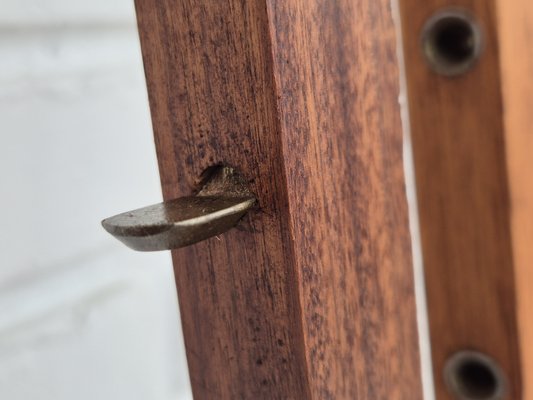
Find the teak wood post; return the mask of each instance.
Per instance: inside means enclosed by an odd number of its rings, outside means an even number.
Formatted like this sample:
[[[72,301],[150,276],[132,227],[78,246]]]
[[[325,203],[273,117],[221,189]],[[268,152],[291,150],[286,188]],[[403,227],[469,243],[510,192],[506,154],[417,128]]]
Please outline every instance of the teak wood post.
[[[497,363],[503,373],[505,389],[499,399],[533,399],[533,87],[533,3],[529,0],[461,0],[451,3],[446,0],[400,0],[401,6],[412,135],[425,269],[432,352],[437,399],[454,399],[447,389],[443,375],[447,360],[458,351],[469,350],[483,353]],[[433,71],[423,54],[421,42],[425,25],[430,18],[442,11],[464,13],[479,27],[481,45],[478,60],[465,71],[454,76],[446,76]],[[479,381],[488,390],[489,381]]]
[[[192,387],[196,399],[323,399],[412,400],[422,399],[409,233],[402,164],[402,136],[398,102],[398,75],[395,34],[388,0],[264,0],[236,1],[136,0],[136,7],[162,183],[165,200],[193,193],[205,168],[219,164],[235,166],[247,179],[260,204],[257,210],[247,215],[237,228],[220,237],[172,253]]]

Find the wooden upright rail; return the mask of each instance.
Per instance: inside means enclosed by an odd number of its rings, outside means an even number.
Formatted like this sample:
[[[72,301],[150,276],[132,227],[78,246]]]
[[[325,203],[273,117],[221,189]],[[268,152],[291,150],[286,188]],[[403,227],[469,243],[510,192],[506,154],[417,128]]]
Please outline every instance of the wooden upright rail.
[[[239,227],[222,236],[172,253],[193,392],[196,399],[298,399],[421,400],[421,389],[409,234],[402,165],[402,137],[398,103],[398,75],[395,33],[387,0],[227,0],[136,0],[136,6],[164,196],[168,199],[193,193],[204,170],[218,164],[235,166],[248,180],[259,202],[259,209],[246,217]]]
[[[457,372],[459,389],[479,393],[472,399],[533,399],[533,187],[533,3],[529,0],[459,0],[451,3],[447,0],[400,0],[401,8],[412,134],[425,269],[432,352],[437,399],[455,399],[445,369],[456,354],[466,351],[484,355],[490,359],[486,366],[495,365],[493,371],[484,369],[482,357]],[[466,21],[442,25],[433,55],[440,52],[454,65],[471,57],[475,61],[461,72],[436,68],[424,48],[424,40],[436,20],[447,13],[461,16]]]

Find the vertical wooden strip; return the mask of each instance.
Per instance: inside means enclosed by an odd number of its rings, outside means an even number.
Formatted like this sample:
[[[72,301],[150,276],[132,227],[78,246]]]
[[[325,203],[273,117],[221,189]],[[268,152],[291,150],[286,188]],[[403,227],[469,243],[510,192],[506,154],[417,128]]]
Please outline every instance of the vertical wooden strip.
[[[236,166],[248,179],[261,207],[226,235],[172,253],[193,391],[196,399],[421,399],[408,225],[403,184],[395,41],[388,0],[316,1],[232,1],[136,0],[137,12],[164,195],[166,199],[192,193],[203,170],[219,163]]]
[[[212,165],[225,164],[237,167],[248,178],[262,208],[239,227],[222,236],[173,253],[177,286],[190,375],[194,397],[200,399],[309,398],[304,345],[292,240],[289,235],[287,194],[278,123],[266,10],[263,2],[141,0],[136,2],[138,20],[164,196],[167,199],[192,193],[203,171]]]
[[[445,362],[453,353],[463,350],[479,351],[494,359],[501,367],[506,377],[506,399],[521,399],[521,375],[515,291],[523,284],[519,282],[526,274],[519,274],[515,286],[517,243],[511,228],[511,206],[509,199],[514,197],[508,185],[520,176],[513,169],[515,152],[508,149],[510,131],[516,131],[504,117],[511,107],[501,93],[508,90],[506,82],[511,76],[504,70],[502,79],[498,16],[495,1],[463,0],[450,3],[445,0],[418,1],[400,0],[401,7],[412,138],[417,184],[434,371],[437,399],[455,399],[447,389],[443,377]],[[438,11],[451,10],[469,13],[480,26],[484,40],[483,51],[478,61],[470,70],[457,76],[444,76],[432,71],[424,57],[421,44],[421,36],[425,22]],[[505,8],[515,8],[514,2],[505,2]],[[528,235],[521,231],[519,240],[525,240]],[[526,145],[519,137],[514,144]],[[510,180],[507,166],[511,165]],[[520,119],[512,116],[514,124]]]
[[[519,333],[519,340],[523,387],[522,392],[523,399],[533,399],[533,313],[533,293],[531,289],[533,281],[533,100],[533,2],[526,0],[516,0],[511,2],[502,0],[497,0],[498,18],[498,37],[500,45],[500,60],[504,109],[505,145],[509,179],[511,222],[511,229],[516,287],[517,314]]]
[[[402,135],[398,104],[399,85],[394,27],[387,1],[301,1],[269,2],[273,43],[275,77],[279,88],[279,105],[293,234],[296,243],[295,254],[301,277],[300,286],[303,308],[303,321],[310,371],[310,386],[316,399],[420,399],[420,383],[410,247],[402,165]]]

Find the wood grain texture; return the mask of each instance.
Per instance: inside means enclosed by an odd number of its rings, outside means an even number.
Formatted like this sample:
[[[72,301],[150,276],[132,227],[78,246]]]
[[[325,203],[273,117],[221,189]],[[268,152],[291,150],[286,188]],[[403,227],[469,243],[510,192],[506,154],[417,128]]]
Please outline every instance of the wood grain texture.
[[[523,350],[531,347],[533,326],[526,310],[530,310],[533,303],[526,287],[532,282],[530,268],[533,262],[531,221],[533,216],[532,167],[530,156],[533,150],[531,135],[532,84],[531,51],[526,39],[532,37],[533,15],[527,1],[512,2],[501,0],[462,0],[451,3],[445,0],[400,0],[401,7],[412,138],[416,175],[435,381],[438,399],[451,399],[442,379],[444,362],[452,353],[464,349],[484,352],[501,364],[508,381],[507,399],[523,399],[522,382],[521,355],[526,367],[530,365],[533,354]],[[420,35],[425,21],[436,12],[450,6],[468,11],[480,23],[484,36],[484,50],[478,63],[466,74],[452,78],[441,76],[431,71],[424,59],[420,44]],[[516,61],[519,50],[529,53],[529,61]],[[503,29],[498,16],[498,5],[506,25]],[[515,16],[520,23],[520,33],[514,32]],[[529,20],[521,15],[528,8]],[[518,309],[515,294],[519,296]]]
[[[249,181],[261,207],[226,235],[172,253],[193,392],[196,399],[421,399],[410,245],[402,166],[402,138],[398,104],[398,78],[394,30],[387,0],[317,1],[217,1],[136,0],[136,6],[164,196],[168,199],[192,193],[203,170],[218,163],[236,166]]]

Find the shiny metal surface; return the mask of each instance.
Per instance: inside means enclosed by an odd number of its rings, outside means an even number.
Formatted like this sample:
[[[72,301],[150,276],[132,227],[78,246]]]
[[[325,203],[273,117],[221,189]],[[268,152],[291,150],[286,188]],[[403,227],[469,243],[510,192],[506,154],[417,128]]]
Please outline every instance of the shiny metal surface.
[[[127,212],[108,218],[102,221],[103,228],[130,248],[140,251],[149,251],[166,250],[184,247],[220,234],[232,228],[256,202],[255,198],[248,190],[242,179],[230,167],[218,167],[210,175],[202,189],[196,196],[183,197]]]

